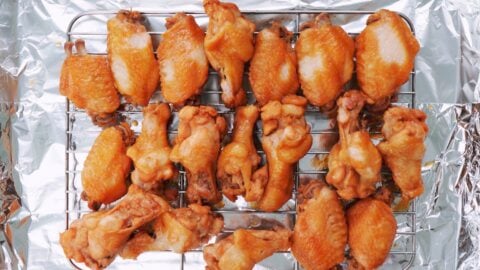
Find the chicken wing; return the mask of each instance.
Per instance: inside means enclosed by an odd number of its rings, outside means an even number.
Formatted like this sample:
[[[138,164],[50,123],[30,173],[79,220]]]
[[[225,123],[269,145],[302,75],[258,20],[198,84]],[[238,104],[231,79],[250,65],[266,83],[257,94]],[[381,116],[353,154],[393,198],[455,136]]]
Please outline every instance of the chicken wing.
[[[397,224],[390,207],[385,203],[379,200],[368,198],[357,202],[347,210],[348,236],[348,242],[350,249],[350,254],[354,257],[349,263],[349,269],[375,269],[381,265],[385,261],[392,246],[396,234]]]
[[[217,188],[216,179],[216,165],[220,149],[220,144],[226,131],[226,124],[225,119],[217,114],[215,108],[207,106],[193,107],[195,106],[185,106],[179,113],[179,122],[178,135],[175,142],[175,145],[170,155],[170,159],[174,162],[180,163],[186,168],[188,185],[187,190],[187,197],[190,203],[198,202],[215,203],[221,200],[221,195]]]
[[[127,123],[123,122],[120,125],[104,129],[96,139],[84,163],[84,167],[81,174],[83,188],[82,199],[88,201],[89,208],[96,210],[103,204],[108,204],[122,197],[127,191],[127,185],[126,180],[131,170],[131,160],[126,154],[127,148],[133,141],[133,133]]]
[[[295,47],[296,53],[298,60],[298,69],[301,87],[304,95],[311,104],[329,109],[334,107],[336,98],[340,95],[343,85],[351,79],[353,67],[354,42],[343,29],[339,26],[332,25],[327,14],[320,14],[314,20],[303,25],[304,30],[301,31],[300,35]]]
[[[328,161],[329,172],[326,177],[327,182],[337,188],[337,193],[344,199],[348,200],[356,198],[364,198],[375,192],[375,184],[381,180],[380,173],[382,162],[381,155],[370,139],[368,132],[359,129],[358,122],[358,116],[366,101],[366,97],[360,91],[352,90],[345,93],[342,97],[337,100],[338,110],[337,120],[339,131],[339,141],[331,150]]]
[[[291,197],[293,186],[293,165],[301,159],[308,151],[312,144],[312,138],[309,125],[305,121],[304,114],[307,101],[304,97],[290,95],[283,98],[282,102],[278,101],[272,101],[261,108],[261,118],[263,122],[263,135],[261,140],[262,146],[267,158],[267,165],[256,171],[253,177],[254,182],[259,183],[267,183],[263,194],[261,198],[257,203],[257,208],[264,211],[276,211]]]
[[[278,22],[274,22],[271,27],[263,30],[257,35],[255,43],[255,51],[250,63],[249,78],[252,89],[258,103],[261,107],[270,101],[276,100],[280,101],[284,96],[296,93],[299,87],[298,77],[296,67],[297,64],[295,52],[290,44],[292,37],[292,32],[289,31]]]
[[[95,124],[101,126],[108,126],[114,124],[116,119],[113,114],[120,105],[120,100],[119,95],[115,87],[113,76],[105,56],[100,56],[88,55],[85,48],[85,42],[79,38],[75,43],[77,54],[73,54],[72,51],[74,44],[71,42],[66,42],[64,47],[67,55],[62,67],[60,79],[60,85],[59,89],[61,94],[67,97],[79,108],[84,109],[90,116]]]
[[[344,261],[344,253],[347,241],[347,226],[342,205],[336,193],[321,182],[317,181],[311,181],[307,185],[301,186],[299,192],[304,200],[298,207],[298,215],[293,234],[292,247],[291,247],[293,255],[306,270],[314,269],[319,270],[328,270]]]
[[[213,236],[219,233],[223,227],[223,218],[213,214],[208,206],[203,206],[196,204],[191,204],[186,208],[180,208],[167,212],[162,213],[154,222],[150,231],[142,231],[136,234],[127,244],[120,254],[124,258],[136,258],[141,252],[151,251],[172,250],[178,253],[182,253],[190,249],[196,248],[205,243]]]
[[[393,179],[400,189],[402,193],[403,200],[408,201],[422,194],[424,190],[421,174],[422,161],[425,151],[425,146],[424,141],[428,131],[428,127],[425,122],[426,118],[425,113],[419,110],[399,107],[392,107],[385,112],[384,117],[384,124],[382,132],[386,140],[380,143],[378,147],[384,159],[386,164],[391,170],[393,175]]]
[[[367,26],[359,35],[356,39],[356,57],[357,77],[361,90],[370,97],[369,103],[382,103],[397,91],[397,89],[408,80],[414,64],[414,59],[419,50],[419,43],[415,38],[407,25],[399,15],[389,10],[381,9],[367,19]]]
[[[270,256],[275,252],[287,250],[290,246],[289,238],[292,232],[286,229],[280,229],[276,231],[258,230],[252,230],[238,229],[231,235],[214,244],[207,245],[204,249],[204,258],[207,264],[206,270],[251,270],[257,263]]]
[[[254,126],[259,114],[257,107],[253,105],[242,107],[238,107],[235,116],[235,124],[232,142],[224,147],[219,157],[218,161],[217,178],[221,186],[223,194],[232,201],[235,201],[239,195],[244,195],[247,201],[257,201],[263,192],[263,183],[253,182],[252,175],[262,158],[258,155],[254,145],[252,136]]]
[[[108,58],[113,74],[115,80],[115,84],[120,93],[130,102],[136,105],[147,105],[158,84],[159,76],[159,67],[154,56],[152,42],[150,35],[146,31],[145,26],[141,24],[142,17],[140,13],[135,11],[120,10],[115,17],[108,20],[107,25],[108,32],[107,39]]]
[[[196,23],[193,16],[179,13],[168,19],[166,23],[167,31],[162,35],[162,39],[158,48],[157,53],[160,69],[161,92],[166,101],[178,106],[183,105],[187,100],[192,99],[199,94],[208,76],[208,62],[204,50],[204,32]]]
[[[169,158],[171,150],[168,140],[167,126],[170,116],[170,108],[166,103],[160,104],[151,104],[143,109],[144,119],[142,123],[142,131],[135,144],[128,148],[127,152],[127,156],[133,160],[135,168],[131,175],[132,182],[147,190],[151,190],[155,189],[161,185],[162,181],[171,179],[176,175],[177,171],[175,167]]]
[[[217,0],[204,0],[204,8],[210,20],[208,26],[204,44],[206,53],[208,60],[212,66],[219,74],[221,81],[220,86],[223,91],[222,95],[222,99],[225,105],[230,108],[236,107],[245,104],[246,100],[246,95],[242,86],[244,63],[250,60],[253,55],[254,50],[253,39],[253,33],[255,29],[255,25],[241,14],[237,6],[232,3],[222,3]]]
[[[80,219],[73,222],[68,230],[60,234],[60,243],[67,257],[78,262],[82,262],[92,269],[102,269],[108,266],[115,258],[117,254],[125,244],[133,232],[142,226],[156,218],[163,212],[168,210],[170,206],[161,198],[153,194],[144,191],[136,185],[131,185],[126,196],[113,208],[109,210],[103,210],[87,214]]]

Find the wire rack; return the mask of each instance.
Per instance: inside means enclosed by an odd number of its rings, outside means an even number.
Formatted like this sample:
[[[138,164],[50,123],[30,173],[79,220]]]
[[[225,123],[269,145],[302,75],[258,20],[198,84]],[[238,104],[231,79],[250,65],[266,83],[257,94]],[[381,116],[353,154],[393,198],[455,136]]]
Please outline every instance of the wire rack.
[[[213,210],[225,216],[225,225],[224,234],[231,233],[236,227],[260,227],[270,222],[282,224],[293,229],[296,217],[298,185],[305,179],[324,179],[327,172],[325,165],[318,165],[324,163],[331,147],[337,140],[337,132],[333,126],[331,120],[320,114],[317,108],[308,106],[305,117],[311,126],[311,132],[314,139],[314,145],[308,153],[296,166],[294,176],[295,184],[291,200],[278,211],[270,213],[255,210],[242,201],[233,203],[224,198],[224,207]],[[83,213],[89,212],[88,207],[79,197],[82,190],[80,176],[84,160],[93,141],[100,132],[99,128],[94,126],[85,112],[77,108],[67,100],[66,105],[66,214],[66,229],[73,220],[80,218]],[[243,11],[242,13],[257,24],[257,29],[263,29],[273,20],[281,21],[294,35],[292,46],[298,37],[300,25],[317,14],[324,12],[329,13],[334,23],[340,25],[354,38],[363,29],[367,18],[373,11],[292,10],[291,10],[279,11]],[[106,55],[106,21],[118,12],[114,11],[94,11],[82,13],[72,19],[67,30],[68,41],[80,38],[85,39],[88,54]],[[416,208],[414,200],[406,211],[393,211],[399,227],[388,261],[396,263],[403,269],[408,269],[413,262],[416,251],[416,219]],[[210,70],[209,78],[199,99],[201,103],[215,107],[226,118],[229,125],[229,135],[232,131],[234,112],[222,105],[216,71]],[[203,269],[201,262],[201,247],[176,256],[169,251],[155,252],[159,254],[166,253],[166,257],[157,257],[152,260],[160,263],[161,258],[175,258],[173,264],[182,269]],[[154,49],[158,45],[159,39],[165,30],[164,23],[166,18],[172,16],[172,12],[149,12],[142,13],[146,19],[145,23],[154,43]],[[285,251],[276,254],[261,264],[269,269],[302,269],[289,252]],[[400,88],[395,105],[411,107],[415,107],[415,68],[411,73],[409,81]],[[137,135],[141,127],[135,124],[142,121],[142,109],[123,102],[119,112],[128,122],[136,123],[132,126]],[[181,167],[178,179],[179,195],[177,205],[181,207],[186,206],[185,193],[187,182],[185,171]],[[209,18],[202,12],[187,12],[195,17],[198,24],[205,28]],[[168,130],[172,139],[177,132],[178,114],[175,110],[172,114],[173,120]],[[248,83],[248,67],[246,67],[244,85],[250,103],[255,102]],[[259,140],[262,129],[257,125],[254,134],[257,149],[262,149]],[[400,14],[412,31],[415,35],[413,24],[407,16]],[[155,102],[163,100],[157,91],[150,102]],[[379,133],[378,127],[371,130],[373,141]],[[71,260],[72,265],[78,269],[84,268]],[[387,170],[381,173],[387,178],[391,175]],[[264,158],[263,150],[258,150],[259,154]],[[116,260],[115,265],[126,262]],[[346,88],[352,87],[353,83],[348,83]]]

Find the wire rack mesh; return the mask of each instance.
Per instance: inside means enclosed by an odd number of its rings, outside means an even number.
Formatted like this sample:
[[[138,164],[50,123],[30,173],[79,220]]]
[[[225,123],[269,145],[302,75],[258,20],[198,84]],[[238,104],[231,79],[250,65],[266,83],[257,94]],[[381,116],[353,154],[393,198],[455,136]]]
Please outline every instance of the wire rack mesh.
[[[306,179],[324,179],[327,172],[325,162],[330,149],[339,138],[332,120],[319,113],[317,108],[309,106],[306,111],[306,120],[310,124],[314,143],[310,151],[296,165],[294,176],[295,182],[292,198],[278,211],[271,213],[256,210],[240,199],[233,203],[223,198],[224,207],[213,210],[225,217],[225,227],[222,233],[227,234],[240,227],[263,228],[273,224],[279,224],[293,229],[296,217],[298,185]],[[66,139],[66,228],[74,220],[79,219],[83,213],[90,212],[85,203],[79,198],[82,191],[80,176],[83,163],[94,140],[101,130],[92,124],[86,112],[77,108],[67,100],[66,105]],[[297,40],[301,23],[311,19],[316,15],[323,12],[329,13],[333,23],[341,25],[353,38],[363,29],[367,18],[373,11],[290,10],[289,10],[280,11],[246,11],[242,13],[257,24],[257,31],[267,26],[273,20],[280,21],[286,28],[294,33],[292,44]],[[106,55],[106,21],[117,13],[117,11],[92,11],[79,14],[70,23],[67,30],[67,37],[69,41],[81,38],[85,40],[88,54]],[[413,201],[407,210],[394,212],[398,225],[397,235],[387,262],[403,269],[409,269],[415,256],[416,240],[415,202]],[[223,106],[216,71],[210,70],[209,78],[199,99],[201,104],[213,106],[227,119],[229,131],[224,142],[228,142],[233,126],[234,111]],[[177,255],[168,251],[159,252],[150,260],[154,263],[168,261],[169,269],[175,267],[182,269],[202,269],[201,248]],[[143,12],[147,28],[156,48],[164,30],[165,19],[173,15],[173,12],[150,12]],[[287,251],[277,253],[260,264],[267,269],[302,269],[291,254]],[[415,107],[415,92],[414,88],[415,70],[412,70],[409,81],[401,87],[394,104],[400,106]],[[140,107],[136,107],[123,101],[119,111],[125,120],[133,124],[132,129],[138,134],[141,128],[142,112]],[[179,196],[176,206],[186,206],[185,193],[187,182],[185,171],[181,167],[178,179]],[[177,134],[178,112],[174,110],[169,128],[170,140]],[[209,19],[203,12],[185,12],[194,16],[199,25],[204,29]],[[262,132],[258,123],[253,134],[259,154],[266,160],[259,141]],[[247,91],[248,103],[254,103],[254,98],[248,83],[248,67],[245,67],[244,87]],[[372,126],[370,130],[374,141],[379,139],[379,127]],[[414,28],[412,23],[406,15],[400,14],[409,26],[414,34]],[[151,102],[163,101],[158,90],[152,98]],[[345,88],[355,87],[355,78]],[[386,178],[391,177],[388,171],[383,171],[382,175]],[[85,268],[72,262],[73,267],[80,269]],[[123,261],[113,263],[131,265]]]

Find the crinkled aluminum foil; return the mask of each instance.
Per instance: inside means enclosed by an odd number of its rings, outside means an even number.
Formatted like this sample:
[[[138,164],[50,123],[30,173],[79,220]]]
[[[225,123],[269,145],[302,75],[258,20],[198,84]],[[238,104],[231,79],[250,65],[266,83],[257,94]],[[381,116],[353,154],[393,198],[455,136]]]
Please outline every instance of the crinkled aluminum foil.
[[[202,11],[201,1],[183,0],[179,1],[113,0],[91,1],[41,0],[35,1],[0,1],[0,237],[0,269],[65,269],[71,267],[58,243],[58,233],[65,229],[65,98],[58,94],[58,80],[67,26],[71,19],[82,11],[130,8],[143,10]],[[413,22],[422,47],[416,61],[416,106],[428,113],[429,133],[423,171],[426,192],[417,201],[416,230],[416,255],[412,269],[478,269],[480,265],[480,217],[478,183],[480,179],[479,148],[479,120],[480,82],[480,3],[475,0],[448,1],[444,0],[395,1],[341,0],[272,0],[268,1],[242,0],[236,1],[243,10],[300,9],[375,10],[383,7],[406,14]],[[161,260],[165,269],[172,269],[180,260],[180,255],[168,253],[151,253],[142,258],[143,265],[137,262],[121,263],[125,270],[150,266],[151,262]],[[276,269],[291,262],[286,255],[271,258],[257,269]],[[202,265],[201,253],[188,253],[186,259],[185,269],[200,269]],[[364,25],[358,24],[352,28],[362,29]],[[112,269],[121,268],[114,263]]]

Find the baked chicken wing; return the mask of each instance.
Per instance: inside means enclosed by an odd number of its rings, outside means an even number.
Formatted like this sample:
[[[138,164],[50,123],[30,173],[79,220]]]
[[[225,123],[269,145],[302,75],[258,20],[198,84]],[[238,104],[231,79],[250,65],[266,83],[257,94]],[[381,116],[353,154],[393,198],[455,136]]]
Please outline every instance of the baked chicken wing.
[[[331,150],[328,161],[329,172],[326,177],[327,182],[337,188],[337,193],[344,199],[348,200],[356,198],[364,198],[372,194],[375,190],[375,184],[381,180],[380,173],[382,162],[381,156],[375,145],[371,142],[370,137],[367,131],[359,129],[358,116],[366,101],[366,97],[360,91],[352,90],[347,92],[337,100],[338,110],[337,120],[339,131],[339,141]]]
[[[176,175],[177,171],[175,167],[169,158],[171,150],[168,140],[167,126],[171,114],[169,106],[164,103],[160,104],[151,104],[143,109],[144,119],[142,123],[142,131],[136,141],[127,151],[127,156],[133,160],[135,168],[131,175],[132,182],[147,190],[153,190],[160,186],[163,181],[171,179]]]
[[[199,94],[208,77],[208,62],[204,50],[204,32],[196,23],[193,16],[179,13],[168,19],[166,23],[167,31],[162,35],[162,39],[158,48],[157,53],[160,69],[161,92],[166,101],[178,106],[183,105],[187,100],[192,99]]]
[[[196,202],[215,203],[221,200],[221,195],[217,188],[216,179],[216,167],[222,139],[226,131],[226,123],[224,118],[218,115],[215,108],[207,106],[193,107],[195,106],[185,106],[179,113],[179,122],[178,135],[175,141],[175,145],[170,155],[170,159],[174,162],[181,163],[185,168],[187,172],[187,180],[188,184],[187,191],[187,197],[190,203]]]
[[[280,101],[284,96],[296,93],[299,87],[298,77],[296,67],[297,64],[295,52],[290,44],[292,37],[292,33],[290,32],[278,22],[274,22],[271,27],[263,30],[256,36],[255,45],[255,51],[250,63],[249,76],[250,83],[257,102],[261,107],[270,101],[276,100]]]
[[[113,208],[109,210],[103,210],[87,214],[80,219],[73,222],[68,230],[60,234],[60,243],[67,257],[78,262],[82,262],[92,269],[102,269],[108,266],[115,258],[117,254],[123,247],[133,232],[160,215],[163,212],[169,210],[169,205],[161,198],[153,194],[144,191],[135,185],[131,185],[126,196]]]
[[[119,95],[115,87],[113,76],[105,56],[88,55],[85,48],[85,42],[79,38],[75,43],[77,53],[73,55],[72,50],[75,44],[71,42],[66,42],[64,47],[67,55],[62,67],[60,79],[60,85],[59,89],[61,94],[67,97],[79,108],[84,109],[90,116],[95,124],[102,126],[107,126],[115,123],[115,118],[113,114],[120,105],[120,100]]]
[[[237,108],[235,116],[235,123],[232,142],[225,146],[220,154],[218,161],[217,178],[221,186],[223,194],[232,201],[236,200],[237,196],[244,195],[247,201],[257,201],[263,192],[263,183],[254,182],[252,178],[253,173],[257,167],[261,160],[254,145],[252,136],[254,126],[259,114],[257,107],[252,105]]]
[[[392,246],[396,234],[397,224],[390,207],[385,203],[379,200],[368,198],[357,202],[347,210],[348,236],[348,242],[350,249],[350,253],[354,258],[349,262],[349,269],[375,269],[381,265],[385,261]]]
[[[127,244],[120,254],[124,258],[136,258],[141,252],[151,251],[172,250],[178,253],[182,253],[190,249],[196,248],[205,243],[213,236],[219,233],[223,227],[223,218],[213,214],[208,206],[203,206],[196,204],[191,204],[186,208],[178,208],[161,214],[153,223],[151,227],[148,231],[141,231],[134,236]]]
[[[351,79],[353,67],[354,42],[343,29],[339,26],[332,25],[327,14],[320,14],[314,20],[304,24],[295,48],[298,61],[298,69],[301,87],[304,95],[311,104],[329,109],[334,107],[336,98],[340,95],[343,85]]]
[[[384,117],[384,124],[382,132],[386,140],[377,145],[384,159],[386,164],[392,172],[394,181],[401,191],[404,201],[408,201],[422,194],[424,190],[421,174],[422,161],[425,151],[425,146],[424,141],[428,131],[428,127],[425,122],[426,118],[425,113],[419,110],[399,107],[392,107],[385,112]]]
[[[307,270],[328,270],[344,261],[344,253],[347,241],[347,226],[343,207],[335,191],[332,190],[322,183],[318,181],[312,181],[305,185],[300,187],[300,197],[304,200],[298,207],[298,215],[293,234],[292,247],[292,253],[302,266]]]
[[[89,208],[96,210],[103,204],[108,204],[122,197],[127,191],[127,185],[126,181],[131,169],[131,160],[126,154],[127,148],[133,141],[133,133],[127,123],[124,122],[119,125],[104,129],[96,139],[86,158],[81,175],[83,188],[82,199],[88,201]]]
[[[419,44],[413,35],[410,29],[400,16],[394,12],[383,9],[368,17],[367,26],[359,35],[356,39],[356,61],[357,77],[361,90],[368,95],[370,99],[369,103],[382,103],[395,93],[398,88],[408,80],[414,64],[414,59],[419,50]]]
[[[108,20],[107,25],[108,34],[107,37],[107,43],[108,57],[115,81],[115,84],[120,93],[132,104],[146,106],[149,101],[158,84],[159,76],[159,67],[154,56],[152,42],[150,35],[146,31],[145,25],[140,24],[143,18],[139,12],[122,10],[115,17]]]
[[[289,240],[291,233],[288,229],[280,229],[275,231],[259,230],[252,230],[238,229],[231,235],[214,244],[207,245],[204,249],[204,258],[207,264],[206,269],[209,270],[251,270],[257,263],[270,256],[275,252],[287,250],[290,246]]]
[[[312,138],[309,125],[305,121],[304,114],[307,101],[304,97],[290,95],[283,98],[282,101],[271,101],[261,108],[261,118],[263,122],[263,135],[261,140],[262,146],[267,158],[267,164],[263,167],[255,172],[253,178],[255,182],[262,183],[266,183],[265,190],[261,198],[257,203],[257,208],[264,211],[276,211],[291,197],[293,186],[293,170],[294,164],[300,160],[308,151],[312,144]]]
[[[218,73],[221,81],[220,85],[223,92],[222,99],[225,105],[230,108],[236,107],[245,104],[246,100],[246,94],[242,86],[244,63],[250,60],[254,52],[253,39],[253,33],[255,29],[255,25],[241,14],[237,6],[232,3],[222,3],[217,0],[204,0],[204,7],[205,11],[209,17],[209,21],[204,44],[206,53],[208,60],[212,66]]]

